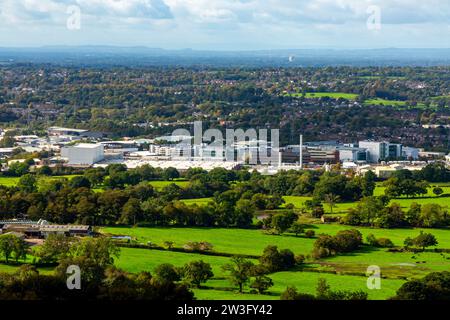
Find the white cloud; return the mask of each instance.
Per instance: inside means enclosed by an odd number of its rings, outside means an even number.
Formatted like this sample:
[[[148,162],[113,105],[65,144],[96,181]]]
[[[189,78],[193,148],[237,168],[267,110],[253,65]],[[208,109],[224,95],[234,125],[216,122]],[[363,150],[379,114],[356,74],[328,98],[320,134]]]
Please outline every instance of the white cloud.
[[[220,41],[230,46],[234,43],[249,45],[258,42],[267,46],[278,45],[294,46],[298,43],[317,43],[316,39],[325,45],[346,40],[351,44],[372,43],[376,41],[390,46],[400,43],[397,39],[421,45],[425,43],[440,43],[449,45],[450,0],[254,0],[0,0],[0,31],[9,30],[26,41],[27,34],[22,29],[32,26],[36,32],[52,27],[53,41],[58,42],[58,27],[65,33],[66,10],[69,5],[79,5],[82,16],[82,30],[90,31],[79,35],[80,39],[86,38],[86,42],[104,42],[112,39],[100,39],[101,35],[120,30],[122,39],[117,32],[117,40],[130,41],[142,44],[151,39],[163,46],[189,45],[210,46],[215,48]],[[367,8],[372,5],[380,6],[382,30],[375,38],[367,29],[366,22],[368,17]]]
[[[403,24],[408,23],[450,21],[450,2],[446,0],[430,0],[426,1],[420,0],[164,0],[178,18],[184,18],[199,22],[211,22],[207,19],[202,18],[211,16],[210,12],[226,12],[231,16],[240,18],[247,22],[248,17],[261,18],[271,17],[279,23],[285,22],[302,24],[307,23],[324,23],[339,24],[366,19],[367,15],[366,11],[368,6],[373,5],[379,6],[386,17],[386,22],[392,24]]]
[[[16,24],[59,24],[67,18],[67,8],[72,5],[80,7],[81,12],[84,17],[93,21],[101,22],[115,20],[124,22],[129,21],[134,23],[137,21],[161,19],[171,19],[172,15],[169,7],[165,4],[163,0],[0,0],[0,16],[2,20],[0,24],[13,26]]]

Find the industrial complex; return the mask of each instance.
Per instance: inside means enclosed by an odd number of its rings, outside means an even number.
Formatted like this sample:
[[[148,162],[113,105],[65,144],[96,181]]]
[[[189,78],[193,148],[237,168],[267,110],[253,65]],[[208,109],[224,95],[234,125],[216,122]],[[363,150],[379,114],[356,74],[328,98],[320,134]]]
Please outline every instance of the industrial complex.
[[[35,135],[25,136],[15,136],[16,148],[0,148],[0,156],[7,160],[19,148],[27,152],[48,151],[53,155],[45,161],[35,158],[35,165],[60,165],[84,167],[95,166],[106,166],[112,163],[122,163],[131,169],[146,164],[151,166],[164,168],[173,167],[180,171],[195,167],[200,167],[209,170],[219,167],[229,169],[237,168],[246,165],[266,174],[271,174],[288,169],[316,169],[340,163],[343,169],[353,170],[360,172],[371,170],[379,176],[387,176],[390,172],[404,168],[419,170],[429,161],[437,160],[450,162],[450,156],[436,152],[431,152],[386,141],[361,141],[354,143],[341,143],[337,141],[316,141],[304,142],[301,136],[298,145],[274,146],[269,142],[258,140],[237,141],[230,145],[216,145],[204,143],[193,144],[193,137],[184,135],[163,136],[154,138],[107,140],[104,134],[87,130],[57,127],[49,127],[46,136],[40,137]],[[20,161],[20,159],[6,161],[4,166],[10,165],[12,161]]]

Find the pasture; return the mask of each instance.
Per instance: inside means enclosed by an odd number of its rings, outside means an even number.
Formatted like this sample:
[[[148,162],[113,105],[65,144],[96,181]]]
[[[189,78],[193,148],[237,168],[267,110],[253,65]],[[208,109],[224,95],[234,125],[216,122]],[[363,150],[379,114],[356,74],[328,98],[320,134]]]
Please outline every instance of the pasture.
[[[205,241],[211,243],[214,251],[235,254],[260,255],[265,247],[272,244],[276,245],[280,248],[289,248],[296,253],[307,253],[312,250],[314,239],[288,236],[274,236],[264,234],[261,230],[249,229],[211,228],[136,228],[109,227],[101,229],[101,232],[110,234],[123,235],[127,235],[134,238],[140,243],[146,243],[149,241],[155,244],[162,246],[165,241],[174,241],[174,247],[180,248],[187,243],[193,241]]]
[[[199,206],[204,206],[208,204],[209,202],[213,201],[213,198],[199,198],[195,199],[185,199],[179,200],[182,202],[186,204],[187,205],[191,205],[195,204]]]
[[[222,270],[222,266],[230,262],[230,258],[224,257],[210,256],[192,253],[184,253],[168,251],[127,248],[121,248],[120,258],[115,261],[116,266],[129,272],[136,273],[142,271],[153,272],[158,265],[164,263],[170,263],[177,267],[181,266],[188,262],[202,260],[211,264],[214,275],[212,279],[205,283],[203,288],[193,290],[198,299],[229,299],[233,300],[246,299],[254,300],[267,299],[278,299],[287,286],[295,286],[301,292],[314,294],[317,284],[318,278],[325,278],[333,290],[362,290],[368,292],[370,299],[385,299],[394,295],[396,291],[405,280],[399,279],[382,279],[382,285],[381,290],[368,290],[366,284],[367,278],[363,276],[348,275],[318,272],[298,271],[279,272],[268,275],[274,281],[274,286],[269,289],[268,293],[263,295],[255,294],[250,294],[248,287],[243,295],[236,292],[236,288],[232,287]],[[363,261],[360,265],[356,263],[356,267],[361,267],[361,273],[364,273],[370,263]],[[347,271],[336,268],[340,272]],[[386,265],[381,265],[383,271]],[[336,261],[332,261],[332,265],[336,264]],[[432,255],[430,252],[423,255]],[[256,264],[257,260],[251,260]]]
[[[347,93],[339,92],[309,92],[305,93],[305,98],[321,98],[325,97],[333,99],[337,99],[340,98],[350,100],[355,100],[358,96],[358,94]],[[295,97],[302,97],[304,93],[290,93],[292,94],[288,94],[288,96]]]
[[[194,261],[203,260],[203,261],[211,264],[215,277],[224,277],[221,267],[230,261],[228,257],[204,255],[193,253],[186,253],[163,250],[154,250],[131,248],[121,248],[119,259],[115,259],[115,265],[120,268],[131,273],[137,273],[141,271],[146,271],[153,272],[156,266],[165,263],[169,263],[177,267],[180,267],[189,262]]]
[[[379,98],[374,98],[376,99],[368,99],[364,101],[364,105],[374,105],[393,106],[403,106],[407,105],[405,101],[391,100]]]
[[[274,281],[274,286],[270,288],[266,294],[238,293],[234,288],[230,288],[230,283],[226,280],[211,280],[207,282],[208,289],[193,289],[196,299],[204,300],[278,300],[282,292],[289,286],[293,286],[297,288],[298,292],[315,294],[317,283],[319,278],[324,278],[330,286],[332,290],[361,290],[367,292],[369,300],[383,300],[394,296],[396,291],[404,282],[403,280],[389,279],[381,279],[381,289],[368,290],[366,283],[367,278],[363,277],[310,272],[287,272],[270,273],[269,277]]]
[[[61,176],[38,176],[38,187],[43,185],[47,183],[50,183],[54,181],[62,179],[66,179],[70,180],[78,175],[63,175]],[[20,179],[20,177],[16,177],[0,176],[0,185],[6,186],[8,187],[12,187],[17,185]]]
[[[172,181],[149,181],[149,184],[153,186],[154,189],[159,190],[163,188],[172,184],[175,184],[180,187],[183,188],[187,187],[189,185],[189,181],[181,180],[174,180]]]
[[[450,269],[450,253],[424,252],[412,253],[414,252],[390,252],[386,249],[368,247],[364,247],[362,250],[355,252],[327,258],[320,262],[321,266],[335,271],[341,273],[365,273],[369,265],[375,265],[380,267],[383,277],[396,278],[406,277],[411,278],[416,278],[421,277],[431,272],[445,271]]]
[[[156,266],[162,263],[170,263],[176,266],[181,266],[190,261],[202,260],[211,264],[215,276],[201,288],[193,290],[197,299],[228,299],[235,300],[246,299],[250,300],[277,299],[287,286],[296,286],[299,292],[314,294],[319,278],[325,278],[333,290],[363,290],[369,294],[369,299],[384,299],[394,296],[397,289],[408,279],[419,278],[431,272],[448,270],[450,266],[450,253],[442,253],[430,251],[416,253],[408,252],[390,252],[386,249],[370,247],[365,245],[358,251],[317,260],[310,260],[303,266],[290,271],[273,273],[268,275],[274,281],[274,286],[270,288],[267,294],[262,295],[251,293],[249,288],[244,289],[245,294],[239,294],[226,278],[226,274],[222,270],[222,266],[231,260],[227,257],[206,255],[165,250],[122,248],[120,258],[114,263],[119,267],[130,272],[148,271],[152,272]],[[260,230],[250,229],[190,228],[139,228],[110,227],[100,229],[104,234],[130,235],[143,244],[150,240],[153,244],[163,245],[164,241],[174,241],[174,247],[181,247],[186,243],[192,241],[206,241],[212,243],[214,251],[235,254],[260,255],[267,245],[277,245],[279,249],[288,248],[296,254],[309,254],[313,248],[314,238],[297,237],[291,234],[277,235],[269,235]],[[357,227],[363,235],[364,239],[371,233],[378,237],[385,237],[390,239],[397,245],[401,246],[405,238],[416,236],[422,229],[381,229]],[[367,277],[363,276],[370,265],[378,265],[382,270],[381,290],[369,290],[366,285]],[[354,227],[332,224],[314,224],[306,227],[315,230],[316,235],[323,233],[336,234],[339,230],[350,229]],[[450,248],[450,230],[438,229],[425,229],[435,235],[439,243],[437,248]]]
[[[16,272],[19,268],[20,265],[10,264],[8,264],[0,263],[0,273],[12,273]],[[55,270],[51,267],[38,267],[37,269],[40,275],[41,274],[52,274],[54,271]],[[29,263],[32,261],[30,260],[27,262]]]
[[[144,243],[151,242],[158,245],[163,245],[164,241],[174,241],[174,247],[181,247],[188,242],[193,241],[205,241],[213,244],[213,251],[235,254],[260,255],[267,245],[277,245],[280,249],[284,248],[288,248],[297,254],[307,254],[313,249],[314,238],[297,237],[291,234],[275,235],[269,235],[258,229],[203,228],[138,228],[116,227],[101,228],[101,232],[106,234],[127,235],[135,238],[137,242]],[[336,224],[316,224],[305,227],[315,231],[316,235],[323,233],[333,235],[342,230],[357,228],[363,235],[364,239],[370,234],[374,234],[377,238],[382,237],[391,239],[395,245],[402,246],[405,238],[417,236],[421,230],[427,232],[433,233],[438,241],[437,248],[446,248],[450,249],[450,230],[442,229],[426,229],[416,228],[394,229],[383,229],[364,227],[355,227]]]
[[[409,209],[412,203],[425,204],[429,204],[434,203],[443,206],[450,206],[450,187],[448,184],[436,183],[432,183],[428,189],[426,195],[412,198],[403,197],[399,197],[391,200],[390,203],[397,203],[405,210]],[[305,201],[313,199],[312,197],[304,196],[284,196],[285,204],[281,207],[285,207],[287,204],[291,203],[298,209],[304,206]],[[346,213],[348,209],[356,207],[357,202],[338,202],[333,209],[333,213]],[[374,191],[374,196],[379,196],[383,195],[385,191],[385,187],[378,183]],[[433,188],[438,186],[442,188],[443,192],[442,196],[436,196],[433,192]],[[326,213],[331,213],[330,206],[323,202],[324,209]]]

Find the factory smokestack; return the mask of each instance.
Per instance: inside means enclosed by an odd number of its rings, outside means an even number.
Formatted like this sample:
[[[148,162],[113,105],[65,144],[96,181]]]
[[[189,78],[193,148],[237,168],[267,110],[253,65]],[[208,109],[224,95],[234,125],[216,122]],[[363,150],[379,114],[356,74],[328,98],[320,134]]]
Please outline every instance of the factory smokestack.
[[[300,169],[304,168],[303,167],[303,135],[300,135],[299,154],[299,159]]]

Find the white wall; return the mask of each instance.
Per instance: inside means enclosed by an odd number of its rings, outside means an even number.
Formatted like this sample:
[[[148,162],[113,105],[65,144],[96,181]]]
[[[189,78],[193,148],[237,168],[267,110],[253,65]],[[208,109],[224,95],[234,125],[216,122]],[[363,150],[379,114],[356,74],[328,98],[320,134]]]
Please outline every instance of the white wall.
[[[74,146],[66,147],[61,149],[61,156],[67,158],[69,164],[80,165],[91,165],[104,159],[104,151],[102,145],[98,145],[86,147],[79,145]]]

